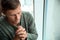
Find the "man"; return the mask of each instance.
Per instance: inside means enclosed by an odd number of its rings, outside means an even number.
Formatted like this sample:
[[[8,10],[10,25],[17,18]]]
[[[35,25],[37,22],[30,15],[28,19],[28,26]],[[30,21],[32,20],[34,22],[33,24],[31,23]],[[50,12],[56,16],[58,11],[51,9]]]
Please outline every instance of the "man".
[[[0,39],[3,40],[36,40],[37,38],[37,34],[34,21],[31,15],[32,14],[30,14],[27,12],[22,12],[21,9],[21,5],[19,1],[20,0],[2,0],[2,6],[3,10],[2,8],[3,14],[6,15],[2,17],[4,18],[0,19]]]

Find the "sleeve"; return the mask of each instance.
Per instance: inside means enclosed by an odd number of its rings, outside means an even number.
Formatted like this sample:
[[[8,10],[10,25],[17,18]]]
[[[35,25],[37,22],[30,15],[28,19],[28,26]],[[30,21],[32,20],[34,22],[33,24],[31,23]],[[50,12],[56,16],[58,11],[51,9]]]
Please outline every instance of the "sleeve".
[[[7,35],[4,30],[6,30],[2,28],[4,27],[0,24],[0,40],[9,40],[8,36]]]
[[[2,36],[4,36],[0,31],[0,40],[8,40],[4,37]]]
[[[0,40],[8,40],[6,36],[5,38],[5,35],[3,31],[2,31],[0,27]]]
[[[38,35],[36,29],[35,23],[33,18],[31,14],[28,13],[28,35],[27,40],[37,40]]]

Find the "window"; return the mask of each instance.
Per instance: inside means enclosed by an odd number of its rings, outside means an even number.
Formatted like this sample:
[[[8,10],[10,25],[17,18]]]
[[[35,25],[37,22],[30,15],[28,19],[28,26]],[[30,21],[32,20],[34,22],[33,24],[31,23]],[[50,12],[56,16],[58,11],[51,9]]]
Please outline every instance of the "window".
[[[22,11],[30,12],[33,16],[33,0],[20,0],[21,4]]]

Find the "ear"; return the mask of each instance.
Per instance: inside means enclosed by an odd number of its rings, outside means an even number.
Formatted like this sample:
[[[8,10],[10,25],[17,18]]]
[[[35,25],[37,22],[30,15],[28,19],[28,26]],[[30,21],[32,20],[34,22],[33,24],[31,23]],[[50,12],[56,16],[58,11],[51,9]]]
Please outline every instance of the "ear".
[[[6,16],[5,12],[6,13],[3,9],[1,14],[3,15],[1,16]]]

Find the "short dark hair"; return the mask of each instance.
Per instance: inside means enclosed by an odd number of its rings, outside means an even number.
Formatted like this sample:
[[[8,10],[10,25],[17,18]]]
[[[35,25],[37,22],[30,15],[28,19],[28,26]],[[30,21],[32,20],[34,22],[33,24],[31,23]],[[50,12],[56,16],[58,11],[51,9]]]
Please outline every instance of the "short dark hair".
[[[13,10],[17,8],[19,4],[20,5],[21,5],[19,0],[2,0],[2,6],[3,10],[6,10],[4,11],[9,10]]]
[[[0,1],[0,17],[2,14],[1,13],[2,11],[1,0]]]
[[[1,15],[2,8],[1,4],[1,0],[0,1],[0,13]]]

